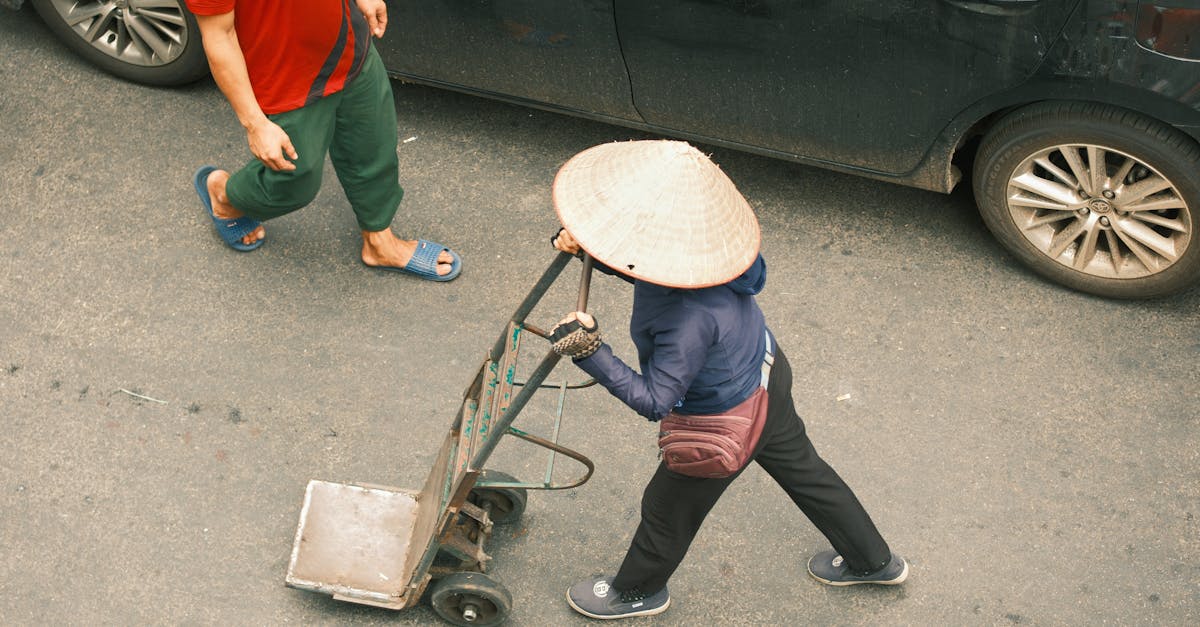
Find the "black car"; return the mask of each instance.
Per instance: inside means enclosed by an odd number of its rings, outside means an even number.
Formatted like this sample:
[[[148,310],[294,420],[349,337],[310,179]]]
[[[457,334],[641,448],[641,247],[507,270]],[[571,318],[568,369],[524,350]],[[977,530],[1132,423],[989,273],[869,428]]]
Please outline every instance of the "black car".
[[[390,3],[390,31],[377,45],[394,77],[941,192],[950,192],[961,180],[960,164],[973,163],[972,185],[983,218],[1005,247],[1036,271],[1066,286],[1109,297],[1142,298],[1177,292],[1200,279],[1200,0],[579,0],[424,0]],[[177,0],[29,0],[65,43],[107,70],[139,82],[170,85],[195,80],[207,71],[194,20]]]

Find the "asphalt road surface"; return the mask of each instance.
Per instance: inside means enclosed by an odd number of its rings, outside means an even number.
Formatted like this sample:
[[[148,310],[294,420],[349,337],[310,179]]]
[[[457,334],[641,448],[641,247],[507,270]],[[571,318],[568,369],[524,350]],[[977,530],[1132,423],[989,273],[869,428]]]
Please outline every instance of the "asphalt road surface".
[[[360,238],[334,176],[311,207],[269,224],[267,244],[249,255],[222,246],[190,187],[191,173],[205,162],[234,168],[248,157],[242,133],[212,82],[171,90],[143,88],[104,75],[65,51],[29,10],[0,13],[0,485],[0,624],[427,624],[437,619],[427,605],[399,613],[347,604],[282,585],[305,485],[310,478],[419,488],[471,375],[519,300],[553,257],[546,240],[556,227],[548,188],[558,166],[586,146],[644,136],[622,129],[411,85],[395,84],[405,200],[394,226],[401,235],[426,237],[456,247],[466,262],[462,277],[444,285],[366,269],[357,259]],[[758,468],[748,470],[718,505],[671,584],[673,606],[646,625],[743,624],[1197,624],[1200,608],[1200,290],[1158,302],[1108,302],[1049,285],[1019,266],[987,234],[965,191],[942,196],[706,146],[761,217],[770,276],[760,304],[796,370],[795,398],[819,450],[852,485],[894,548],[912,562],[911,579],[899,589],[829,589],[806,576],[805,559],[828,544]],[[533,493],[522,522],[496,533],[493,571],[514,595],[513,625],[582,624],[562,599],[568,584],[617,566],[636,523],[641,488],[655,466],[654,428],[595,387],[569,396],[561,440],[596,460],[594,480],[568,492]],[[591,306],[621,355],[634,355],[625,334],[630,292],[618,281],[598,278]],[[495,465],[538,478],[544,458],[505,439]],[[570,278],[531,319],[548,326],[574,305]],[[547,418],[531,409],[527,428],[536,431]],[[579,377],[566,363],[553,377]]]

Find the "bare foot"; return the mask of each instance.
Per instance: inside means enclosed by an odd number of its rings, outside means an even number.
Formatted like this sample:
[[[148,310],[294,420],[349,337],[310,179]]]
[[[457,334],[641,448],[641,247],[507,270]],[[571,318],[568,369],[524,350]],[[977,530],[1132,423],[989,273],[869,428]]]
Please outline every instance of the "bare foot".
[[[234,220],[245,215],[230,204],[225,192],[227,181],[230,175],[226,170],[215,170],[208,177],[206,184],[215,216],[220,219]],[[248,245],[265,238],[265,229],[261,226],[244,236],[241,241]]]
[[[367,266],[375,266],[404,267],[412,257],[417,245],[416,240],[401,240],[389,229],[374,232],[362,230],[363,244],[361,259]],[[439,276],[445,276],[451,272],[454,259],[450,253],[443,249],[438,258],[437,272]]]

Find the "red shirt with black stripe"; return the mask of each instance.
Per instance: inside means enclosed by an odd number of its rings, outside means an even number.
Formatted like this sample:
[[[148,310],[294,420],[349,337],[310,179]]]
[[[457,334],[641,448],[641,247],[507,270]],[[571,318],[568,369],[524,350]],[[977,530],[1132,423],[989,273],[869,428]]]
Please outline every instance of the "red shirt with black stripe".
[[[330,94],[340,91],[360,70],[370,45],[369,26],[353,0],[187,0],[188,8],[196,15],[219,15],[233,12],[238,41],[245,60],[251,85],[259,105],[266,114],[280,113],[300,108]]]

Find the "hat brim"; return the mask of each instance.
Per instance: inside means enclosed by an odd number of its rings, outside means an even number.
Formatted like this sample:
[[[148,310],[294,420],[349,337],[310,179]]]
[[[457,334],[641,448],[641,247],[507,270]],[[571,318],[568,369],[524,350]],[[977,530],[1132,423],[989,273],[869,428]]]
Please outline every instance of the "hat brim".
[[[572,157],[560,169],[553,182],[552,200],[561,223],[588,254],[616,271],[636,279],[670,287],[695,289],[727,283],[744,273],[756,260],[762,236],[752,208],[724,173],[703,154],[684,142],[666,141],[613,142],[590,148]]]

